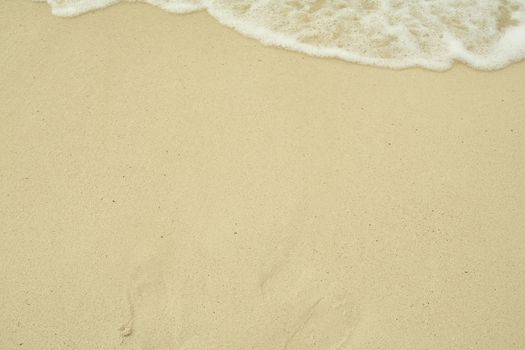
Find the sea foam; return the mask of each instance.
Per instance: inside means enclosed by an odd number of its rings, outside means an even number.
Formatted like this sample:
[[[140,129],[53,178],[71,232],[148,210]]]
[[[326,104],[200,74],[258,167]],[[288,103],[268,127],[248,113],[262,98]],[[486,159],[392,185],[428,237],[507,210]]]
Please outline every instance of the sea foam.
[[[267,44],[302,52],[314,56],[339,58],[347,61],[393,68],[404,68],[418,66],[436,70],[449,69],[456,60],[479,69],[487,70],[498,69],[525,58],[525,0],[142,0],[171,12],[182,13],[205,10],[223,24]],[[56,16],[73,16],[117,3],[120,0],[46,0]]]

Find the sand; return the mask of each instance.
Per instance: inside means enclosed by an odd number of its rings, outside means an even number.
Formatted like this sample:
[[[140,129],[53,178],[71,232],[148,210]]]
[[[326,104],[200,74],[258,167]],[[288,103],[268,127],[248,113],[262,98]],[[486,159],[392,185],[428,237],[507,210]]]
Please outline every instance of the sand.
[[[0,349],[477,349],[525,349],[525,115],[525,62],[494,72],[479,72],[459,64],[444,74],[417,69],[395,71],[306,56],[264,46],[216,23],[206,14],[172,15],[147,5],[123,4],[73,19],[53,18],[46,5],[16,0],[0,0],[0,215],[1,225],[0,266]]]

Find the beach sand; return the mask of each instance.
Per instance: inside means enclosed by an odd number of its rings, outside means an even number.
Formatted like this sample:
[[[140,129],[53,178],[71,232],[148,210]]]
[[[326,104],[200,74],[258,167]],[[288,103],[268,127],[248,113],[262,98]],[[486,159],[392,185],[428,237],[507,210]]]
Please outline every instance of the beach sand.
[[[525,349],[525,62],[494,72],[480,72],[458,64],[450,71],[439,73],[418,69],[397,71],[317,58],[266,46],[222,26],[205,13],[174,15],[144,4],[123,4],[72,19],[53,18],[46,5],[17,0],[0,0],[0,211],[1,227],[0,262],[0,349],[389,349]]]

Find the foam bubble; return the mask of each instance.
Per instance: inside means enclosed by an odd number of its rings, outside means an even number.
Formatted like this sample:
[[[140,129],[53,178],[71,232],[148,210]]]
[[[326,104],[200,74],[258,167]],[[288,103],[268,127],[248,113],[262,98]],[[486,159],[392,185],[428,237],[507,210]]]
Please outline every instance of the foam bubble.
[[[438,1],[420,0],[142,0],[171,12],[182,13],[205,9],[221,23],[268,45],[273,45],[321,57],[334,57],[353,62],[396,68],[419,66],[431,69],[442,70],[450,68],[454,61],[461,61],[475,68],[487,70],[501,68],[511,63],[525,58],[525,0],[442,0]],[[60,16],[74,16],[90,10],[111,5],[120,0],[47,0],[54,14]]]

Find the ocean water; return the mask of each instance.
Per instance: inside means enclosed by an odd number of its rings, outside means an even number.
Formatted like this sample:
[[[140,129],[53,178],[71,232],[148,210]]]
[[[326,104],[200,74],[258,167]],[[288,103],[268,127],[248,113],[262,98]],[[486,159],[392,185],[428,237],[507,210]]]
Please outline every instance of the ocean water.
[[[456,60],[482,70],[498,69],[525,58],[525,0],[145,0],[143,1],[171,12],[180,13],[205,10],[221,23],[263,43],[322,57],[333,57],[352,62],[395,68],[418,66],[436,70],[444,70],[450,68]],[[119,2],[119,0],[46,0],[56,16],[73,16]]]

